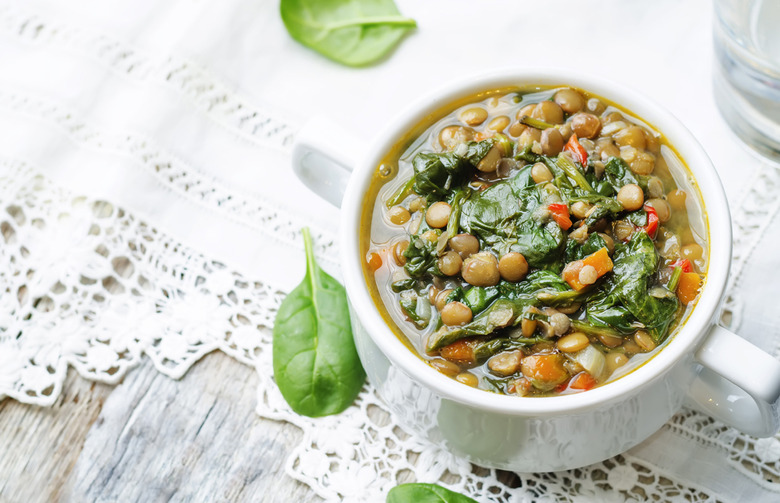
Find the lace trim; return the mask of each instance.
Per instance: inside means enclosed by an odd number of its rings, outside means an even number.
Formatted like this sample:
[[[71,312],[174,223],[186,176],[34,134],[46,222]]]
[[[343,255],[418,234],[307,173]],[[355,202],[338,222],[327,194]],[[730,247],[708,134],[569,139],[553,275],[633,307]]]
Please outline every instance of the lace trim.
[[[270,349],[270,329],[283,293],[267,283],[247,278],[216,261],[206,258],[111,203],[72,194],[53,185],[24,164],[3,159],[0,180],[0,200],[4,209],[0,219],[2,241],[0,259],[6,266],[0,269],[0,309],[7,314],[0,322],[0,398],[6,395],[27,403],[50,406],[58,397],[69,364],[87,379],[116,384],[138,362],[142,354],[147,354],[160,372],[179,379],[197,359],[216,348],[246,364],[254,365],[259,356]]]
[[[156,57],[106,35],[88,29],[49,19],[38,13],[33,13],[17,8],[5,7],[0,9],[0,29],[29,43],[83,53],[98,61],[112,71],[136,80],[157,82],[177,91],[212,120],[247,140],[286,151],[291,147],[295,129],[288,124],[275,118],[279,114],[274,114],[243,97],[201,67],[187,60],[170,56]]]
[[[676,481],[674,475],[630,455],[623,455],[583,468],[564,472],[529,474],[517,474],[475,466],[433,445],[417,440],[391,421],[390,414],[370,386],[366,386],[354,406],[340,416],[313,420],[291,414],[274,387],[260,387],[258,412],[261,416],[293,423],[303,429],[303,438],[288,460],[286,467],[290,475],[310,487],[321,497],[329,501],[355,502],[380,500],[395,485],[410,481],[440,483],[480,501],[491,502],[520,501],[553,502],[601,501],[606,502],[645,501],[651,496],[660,501],[671,501],[683,497],[695,502],[715,502],[715,498],[704,491]]]

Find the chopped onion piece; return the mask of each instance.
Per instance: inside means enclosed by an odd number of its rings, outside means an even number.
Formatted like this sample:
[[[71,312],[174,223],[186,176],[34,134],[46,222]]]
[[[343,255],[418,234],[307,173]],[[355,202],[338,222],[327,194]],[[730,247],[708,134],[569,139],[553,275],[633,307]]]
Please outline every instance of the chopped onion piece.
[[[573,353],[565,353],[566,356],[580,365],[598,382],[602,380],[606,367],[606,360],[604,355],[592,345],[590,344],[581,350]]]

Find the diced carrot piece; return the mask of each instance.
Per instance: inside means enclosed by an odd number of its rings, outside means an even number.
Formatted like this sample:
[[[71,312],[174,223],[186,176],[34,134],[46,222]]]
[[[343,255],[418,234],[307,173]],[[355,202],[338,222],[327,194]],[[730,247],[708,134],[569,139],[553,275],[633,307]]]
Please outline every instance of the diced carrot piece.
[[[571,288],[577,291],[581,290],[587,286],[579,281],[579,274],[581,269],[586,265],[593,266],[599,278],[613,269],[613,263],[610,259],[606,246],[589,255],[580,260],[571,262],[564,268],[562,276],[565,281],[569,284]]]
[[[572,378],[570,382],[569,387],[573,389],[583,390],[587,390],[591,389],[596,386],[597,382],[589,373],[583,371]]]
[[[459,362],[467,362],[474,363],[475,359],[474,352],[472,347],[467,339],[462,339],[444,347],[440,351],[440,355],[447,360]]]
[[[703,279],[696,273],[692,272],[683,272],[680,277],[676,292],[679,299],[683,305],[687,305],[696,298],[703,283]]]
[[[599,277],[613,269],[613,263],[610,258],[606,247],[602,247],[602,248],[582,259],[584,265],[590,265],[595,268]]]
[[[536,354],[525,357],[521,363],[521,369],[524,376],[533,381],[540,381],[547,385],[554,386],[564,381],[570,376],[563,365],[563,357],[557,353],[551,353],[549,354]]]
[[[579,282],[579,274],[584,264],[583,264],[582,260],[578,260],[569,263],[566,265],[562,273],[562,277],[569,285],[573,289],[578,291],[584,288],[586,286]]]

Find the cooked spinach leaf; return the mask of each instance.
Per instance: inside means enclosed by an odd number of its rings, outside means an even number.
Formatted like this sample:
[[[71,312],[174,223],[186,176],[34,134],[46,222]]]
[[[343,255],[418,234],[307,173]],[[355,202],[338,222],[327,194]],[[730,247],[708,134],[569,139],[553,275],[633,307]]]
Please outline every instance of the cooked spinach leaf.
[[[448,236],[454,236],[458,234],[459,230],[459,223],[462,205],[469,197],[472,191],[467,187],[454,191],[450,199],[449,203],[451,207],[450,217],[446,229]]]
[[[487,139],[478,142],[472,141],[467,143],[467,149],[464,158],[476,168],[479,164],[482,161],[494,145],[494,139]]]
[[[514,188],[508,181],[501,181],[486,189],[476,193],[463,204],[461,209],[460,226],[464,231],[472,234],[479,238],[481,242],[491,245],[495,245],[515,237],[517,221],[520,216],[521,210],[518,204],[507,204],[508,201],[517,200],[517,195]]]
[[[531,273],[522,281],[515,283],[503,281],[499,283],[498,287],[501,297],[511,299],[515,299],[528,294],[538,295],[539,292],[562,292],[571,290],[568,284],[557,274],[548,270],[538,270]]]
[[[554,266],[560,260],[565,245],[566,235],[556,223],[551,221],[544,224],[538,224],[529,218],[521,223],[518,228],[517,243],[511,247],[511,251],[518,251],[524,255],[529,265],[536,267],[545,267]]]
[[[478,503],[473,499],[435,484],[419,483],[407,483],[395,487],[388,492],[386,503]]]
[[[473,170],[471,164],[456,154],[451,152],[444,153],[419,153],[414,157],[412,162],[414,170],[414,189],[416,193],[427,198],[429,202],[437,201],[446,199],[450,192],[465,183]]]
[[[389,198],[385,204],[389,208],[390,208],[399,204],[408,196],[412,193],[414,188],[415,180],[414,176],[413,176],[408,180]]]
[[[511,178],[494,184],[488,188],[472,195],[463,205],[461,210],[460,227],[480,239],[481,244],[492,248],[500,255],[514,250],[523,254],[529,265],[536,267],[546,267],[560,260],[564,249],[566,236],[555,222],[546,222],[541,219],[537,211],[544,203],[543,189],[530,182],[530,167],[526,167]]]
[[[403,311],[407,316],[418,328],[422,329],[428,326],[431,318],[431,307],[427,296],[418,294],[412,290],[408,290],[401,293],[399,304]]]
[[[421,278],[429,274],[436,275],[440,275],[437,263],[436,245],[430,241],[418,235],[411,236],[410,242],[403,254],[406,259],[405,269],[411,278]]]
[[[471,309],[473,314],[477,314],[482,311],[499,296],[499,287],[471,287],[463,293],[463,302]]]
[[[412,289],[416,285],[416,280],[411,278],[405,278],[407,279],[402,279],[395,281],[391,284],[391,288],[393,292],[398,293],[403,291]]]
[[[282,0],[280,6],[281,16],[287,30],[294,39],[306,46],[342,64],[353,66],[362,66],[375,62],[389,52],[400,40],[406,32],[417,26],[413,19],[402,17],[392,0]]]
[[[275,319],[273,331],[273,364],[275,380],[284,398],[296,413],[312,417],[324,416],[341,412],[351,404],[362,387],[365,377],[353,340],[346,295],[343,286],[318,266],[313,255],[311,238],[308,229],[304,227],[303,236],[305,245],[307,269],[303,281],[288,294],[280,306]]]
[[[605,164],[604,177],[612,185],[615,195],[623,185],[629,184],[635,184],[639,186],[646,192],[647,186],[648,177],[635,174],[631,171],[627,163],[622,159],[618,157],[611,157]]]
[[[644,209],[640,209],[633,212],[627,214],[625,219],[632,224],[638,227],[643,227],[647,226],[647,213]]]
[[[491,334],[496,330],[514,325],[519,319],[523,312],[530,306],[539,303],[536,294],[519,294],[513,299],[500,298],[480,313],[470,322],[461,326],[443,326],[429,336],[426,346],[427,352],[432,352],[459,340],[470,336]]]
[[[581,259],[603,248],[607,247],[606,242],[599,234],[594,232],[588,236],[584,243],[581,244],[575,240],[568,240],[565,253],[565,261],[570,262]]]
[[[659,264],[659,258],[652,241],[645,231],[634,232],[627,244],[617,244],[613,260],[614,264],[613,272],[614,294],[625,308],[640,322],[645,325],[652,336],[658,342],[664,339],[677,311],[679,304],[676,296],[670,292],[666,295],[661,296],[653,295],[649,291]],[[659,287],[653,290],[664,289]]]
[[[589,299],[585,311],[588,322],[595,327],[606,328],[612,327],[622,334],[628,334],[643,326],[636,319],[630,311],[622,305],[619,298],[616,294],[613,282],[607,282],[601,291],[596,294]]]

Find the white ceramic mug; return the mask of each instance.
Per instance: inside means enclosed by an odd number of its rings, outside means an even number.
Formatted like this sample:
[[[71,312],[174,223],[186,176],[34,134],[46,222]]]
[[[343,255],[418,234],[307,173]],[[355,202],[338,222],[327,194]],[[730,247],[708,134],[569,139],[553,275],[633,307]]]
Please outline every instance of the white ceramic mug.
[[[481,465],[518,471],[553,471],[583,466],[624,452],[657,431],[686,402],[752,436],[771,436],[780,429],[780,362],[714,322],[727,283],[731,254],[730,216],[723,188],[709,158],[688,130],[670,114],[645,97],[606,81],[555,70],[510,69],[469,79],[446,86],[409,107],[384,129],[361,157],[355,150],[360,143],[328,124],[317,121],[302,129],[292,153],[295,172],[310,188],[341,209],[341,266],[351,309],[352,322],[358,353],[372,383],[403,426]],[[364,196],[383,156],[415,125],[448,104],[483,91],[524,85],[575,86],[620,104],[661,131],[686,162],[700,187],[709,223],[709,263],[706,284],[690,317],[661,351],[644,364],[619,379],[583,393],[543,398],[506,396],[471,388],[439,373],[406,347],[384,322],[370,295],[364,277],[359,241]]]

